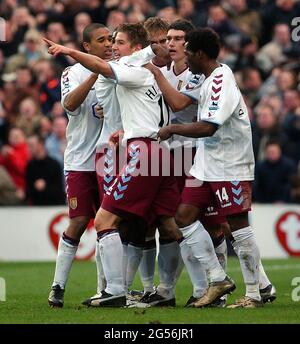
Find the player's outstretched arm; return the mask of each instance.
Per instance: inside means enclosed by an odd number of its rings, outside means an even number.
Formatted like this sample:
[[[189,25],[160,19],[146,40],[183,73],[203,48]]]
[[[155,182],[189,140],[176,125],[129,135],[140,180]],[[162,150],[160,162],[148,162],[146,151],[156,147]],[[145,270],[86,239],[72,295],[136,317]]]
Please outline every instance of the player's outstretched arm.
[[[218,125],[211,123],[203,121],[198,121],[200,122],[194,122],[190,124],[172,124],[164,127],[159,130],[158,135],[157,135],[159,140],[162,141],[168,139],[174,134],[175,134],[187,137],[197,138],[204,137],[208,137],[214,135],[214,134],[218,128]]]
[[[150,70],[153,74],[164,97],[174,113],[181,110],[193,103],[193,100],[189,97],[179,92],[169,84],[169,83],[162,73],[159,68],[156,67],[152,64],[148,64],[144,66],[144,67]]]
[[[61,54],[68,55],[84,66],[88,69],[95,73],[100,74],[106,77],[114,78],[114,74],[109,64],[104,60],[96,56],[81,52],[77,50],[65,47],[61,45],[55,43],[48,39],[44,38],[43,39],[48,45],[48,53],[54,56]]]

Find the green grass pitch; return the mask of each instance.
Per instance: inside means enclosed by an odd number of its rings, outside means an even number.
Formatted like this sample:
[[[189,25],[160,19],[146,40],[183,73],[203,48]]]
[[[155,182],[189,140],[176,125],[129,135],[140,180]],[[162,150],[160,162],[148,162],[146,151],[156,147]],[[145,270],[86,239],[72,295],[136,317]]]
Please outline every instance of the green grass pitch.
[[[96,270],[94,262],[75,262],[72,269],[65,296],[65,304],[63,309],[49,309],[47,302],[47,298],[54,271],[54,263],[12,263],[0,262],[0,277],[4,278],[6,283],[6,302],[0,302],[0,324],[22,323],[31,324],[39,324],[52,323],[56,324],[77,323],[112,324],[147,324],[151,323],[172,324],[235,324],[239,323],[250,324],[300,323],[300,302],[292,301],[292,281],[294,277],[300,277],[300,259],[287,259],[283,260],[264,260],[265,269],[277,289],[277,300],[273,303],[259,309],[185,309],[183,306],[191,294],[191,285],[187,273],[184,271],[177,285],[176,294],[177,308],[130,309],[102,308],[86,308],[81,305],[81,301],[95,293],[96,283]],[[244,292],[244,286],[237,258],[230,258],[228,265],[228,273],[236,281],[237,289],[228,299],[228,304],[232,303],[236,298],[242,296]],[[133,288],[140,289],[141,284],[137,276]],[[297,295],[300,297],[300,290]]]

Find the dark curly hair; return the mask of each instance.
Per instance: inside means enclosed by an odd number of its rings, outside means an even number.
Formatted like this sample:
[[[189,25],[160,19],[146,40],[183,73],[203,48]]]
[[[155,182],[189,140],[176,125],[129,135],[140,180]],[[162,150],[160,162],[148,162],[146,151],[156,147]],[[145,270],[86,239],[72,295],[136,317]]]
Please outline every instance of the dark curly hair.
[[[209,28],[198,28],[186,34],[186,41],[188,42],[187,49],[195,53],[200,50],[204,52],[209,58],[214,59],[218,57],[221,45],[219,35],[213,30]]]

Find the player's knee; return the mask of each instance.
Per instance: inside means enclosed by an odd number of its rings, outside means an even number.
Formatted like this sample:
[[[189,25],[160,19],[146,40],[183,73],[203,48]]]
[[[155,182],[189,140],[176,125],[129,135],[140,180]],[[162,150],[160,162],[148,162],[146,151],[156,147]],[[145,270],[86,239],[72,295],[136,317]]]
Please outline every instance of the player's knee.
[[[94,225],[97,232],[104,230],[111,229],[117,229],[119,224],[119,218],[115,215],[111,213],[100,208],[100,209],[97,213],[94,221]]]
[[[70,219],[70,223],[66,231],[65,232],[68,236],[75,239],[80,240],[81,237],[88,225],[90,220],[89,218],[84,216],[79,216],[81,217],[77,217]]]
[[[175,217],[176,224],[177,224],[179,228],[182,228],[187,226],[194,222],[192,218],[187,214],[182,212],[177,212],[176,216]]]
[[[193,206],[182,204],[178,207],[177,212],[175,218],[176,223],[180,229],[181,228],[188,226],[196,221],[199,217],[199,212],[200,214],[199,208]]]
[[[227,218],[230,228],[231,232],[244,228],[249,226],[248,212],[244,212],[244,213],[235,214],[227,216]]]
[[[230,238],[231,236],[231,232],[230,227],[228,223],[229,222],[225,222],[220,225],[221,229],[224,234],[226,238]]]

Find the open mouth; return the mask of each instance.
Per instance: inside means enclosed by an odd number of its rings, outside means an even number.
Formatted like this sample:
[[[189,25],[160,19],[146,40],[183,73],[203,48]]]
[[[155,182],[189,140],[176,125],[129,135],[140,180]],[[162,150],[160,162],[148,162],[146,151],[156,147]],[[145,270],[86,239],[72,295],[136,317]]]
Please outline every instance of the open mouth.
[[[110,50],[106,50],[105,52],[105,56],[111,57],[110,56],[112,55],[112,51]]]

